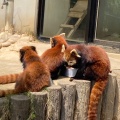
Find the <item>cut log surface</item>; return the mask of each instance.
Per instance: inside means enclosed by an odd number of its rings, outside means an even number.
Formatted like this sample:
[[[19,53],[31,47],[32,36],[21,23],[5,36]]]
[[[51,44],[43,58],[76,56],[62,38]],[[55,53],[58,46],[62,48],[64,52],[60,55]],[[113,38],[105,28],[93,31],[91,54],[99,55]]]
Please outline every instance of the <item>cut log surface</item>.
[[[31,112],[34,112],[35,116],[35,120],[45,120],[46,116],[47,104],[47,100],[48,96],[47,98],[47,92],[43,91],[41,92],[31,92],[31,107],[33,107],[33,111]]]
[[[76,84],[72,82],[62,82],[64,83],[58,82],[58,86],[59,84],[62,88],[62,102],[61,106],[62,104],[61,113],[61,120],[73,120],[74,118],[74,111],[75,103],[76,89]]]
[[[11,96],[10,101],[11,101],[10,104],[10,120],[27,120],[29,116],[30,105],[30,101],[29,97],[28,97],[25,95],[21,95],[23,94],[19,95],[15,95]]]
[[[53,85],[53,86],[47,88],[48,94],[48,100],[47,107],[48,105],[47,115],[47,119],[50,120],[60,120],[60,116],[61,104],[61,87],[57,85]]]
[[[104,120],[112,120],[113,118],[114,110],[113,112],[114,108],[114,103],[115,105],[114,101],[115,99],[116,85],[116,76],[112,74],[109,75],[109,80],[108,85],[107,85],[105,90],[103,94],[103,98],[101,112],[101,118],[99,119]]]
[[[77,83],[76,84],[77,95],[76,96],[76,106],[74,120],[87,120],[87,115],[89,102],[90,90],[90,83],[92,82],[85,80],[74,80],[73,82]]]

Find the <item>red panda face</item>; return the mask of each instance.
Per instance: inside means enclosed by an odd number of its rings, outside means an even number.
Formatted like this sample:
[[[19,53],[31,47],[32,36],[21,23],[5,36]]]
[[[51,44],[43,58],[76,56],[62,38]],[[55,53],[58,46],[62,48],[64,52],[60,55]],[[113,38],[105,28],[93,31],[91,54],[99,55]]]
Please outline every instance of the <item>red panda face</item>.
[[[76,50],[74,49],[70,51],[69,50],[65,50],[64,55],[63,57],[66,62],[67,62],[68,66],[73,66],[77,63],[78,59],[82,56],[78,55],[78,54]]]

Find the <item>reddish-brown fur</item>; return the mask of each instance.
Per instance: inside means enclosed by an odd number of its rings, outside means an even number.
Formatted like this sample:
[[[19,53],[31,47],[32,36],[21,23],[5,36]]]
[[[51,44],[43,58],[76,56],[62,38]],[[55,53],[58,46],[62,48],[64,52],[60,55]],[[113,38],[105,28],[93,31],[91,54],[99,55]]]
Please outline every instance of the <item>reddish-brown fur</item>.
[[[83,79],[87,79],[94,80],[96,81],[91,91],[89,106],[88,115],[88,120],[97,120],[97,109],[99,100],[107,84],[108,80],[108,75],[110,71],[110,62],[108,57],[106,53],[102,48],[95,46],[90,45],[86,46],[87,45],[82,45],[78,44],[80,45],[72,45],[68,47],[65,51],[64,56],[67,61],[69,59],[71,50],[76,49],[78,53],[81,57],[84,62],[85,59],[86,63],[85,61],[86,66],[84,70],[84,75]],[[78,75],[82,76],[80,74],[80,73]],[[83,64],[82,66],[84,66]]]
[[[0,76],[0,84],[1,84],[14,83],[18,78],[20,74],[21,73],[17,74],[18,73],[14,74],[4,75]]]
[[[40,57],[43,62],[47,65],[51,73],[51,75],[52,79],[56,79],[58,76],[59,70],[62,65],[64,60],[63,59],[63,53],[61,51],[63,43],[64,44],[66,48],[67,44],[67,43],[64,37],[65,36],[60,35],[56,35],[58,36],[53,36],[55,37],[51,38],[51,44],[52,48],[49,49],[44,52]]]
[[[20,60],[23,64],[24,68],[23,72],[19,76],[16,82],[15,89],[11,90],[0,90],[0,96],[4,96],[8,94],[16,93],[27,92],[25,91],[37,92],[41,90],[43,88],[50,85],[50,74],[47,66],[41,62],[40,57],[37,55],[36,50],[34,46],[26,46],[21,49],[20,50]]]
[[[67,46],[67,43],[64,37],[65,36],[62,32],[62,34],[54,36],[53,38],[52,36],[50,43],[51,41],[51,46],[52,48],[46,50],[40,57],[43,63],[47,65],[50,71],[52,79],[56,79],[58,76],[60,70],[63,63],[63,53],[61,53],[62,45],[65,44],[63,45]],[[11,83],[16,81],[19,75],[20,74],[12,74],[10,75],[6,75],[0,76],[0,84],[2,84]]]

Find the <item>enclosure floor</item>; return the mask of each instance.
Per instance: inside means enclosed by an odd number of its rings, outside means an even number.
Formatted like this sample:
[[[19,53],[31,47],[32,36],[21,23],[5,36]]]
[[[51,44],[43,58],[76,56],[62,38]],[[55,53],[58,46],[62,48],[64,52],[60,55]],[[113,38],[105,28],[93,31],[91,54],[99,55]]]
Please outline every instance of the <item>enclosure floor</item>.
[[[4,75],[13,73],[17,73],[22,72],[23,68],[22,70],[22,65],[19,60],[19,52],[18,52],[21,47],[24,46],[29,45],[36,46],[38,54],[40,55],[47,49],[51,47],[49,43],[45,43],[37,40],[33,41],[30,41],[28,36],[24,36],[26,37],[22,37],[13,44],[9,45],[11,46],[6,47],[2,47],[0,50],[0,75]],[[112,72],[116,74],[119,79],[120,79],[120,54],[113,53],[107,52],[110,59],[111,64],[111,68]],[[0,89],[5,89],[14,88],[14,82],[13,84],[1,85],[0,84]],[[65,78],[61,77],[59,79],[55,80],[54,81],[55,84],[57,84],[57,82],[69,81],[69,78]]]

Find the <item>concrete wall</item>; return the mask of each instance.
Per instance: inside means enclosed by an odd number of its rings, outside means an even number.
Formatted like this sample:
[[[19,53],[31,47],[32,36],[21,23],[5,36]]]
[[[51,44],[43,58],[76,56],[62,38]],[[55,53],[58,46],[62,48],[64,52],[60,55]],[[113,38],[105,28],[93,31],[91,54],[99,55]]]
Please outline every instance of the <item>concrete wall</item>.
[[[38,1],[40,0],[14,0],[14,3],[13,24],[15,31],[22,32],[20,33],[28,32],[32,32],[36,34],[37,32],[37,23],[38,17],[37,19],[38,9]],[[43,35],[46,36],[51,36],[55,35],[58,31],[60,27],[60,24],[64,22],[66,18],[69,11],[70,5],[70,0],[52,0],[52,3],[51,0],[45,0],[45,7],[43,31]],[[6,15],[6,7],[5,5],[3,10],[2,8],[0,11],[0,28],[1,28],[5,27]],[[1,0],[0,3],[1,6],[3,2],[3,1]],[[9,8],[9,3],[8,6]]]
[[[25,32],[29,32],[29,31],[34,33],[36,34],[37,17],[38,7],[38,0],[14,0],[14,8],[13,19],[13,23],[15,31],[18,31],[23,33]],[[4,4],[3,9],[0,9],[0,29],[3,28],[5,28],[6,14],[6,7]],[[0,7],[2,6],[3,0],[0,0]],[[11,4],[8,4],[8,8],[9,6]]]
[[[3,2],[3,0],[0,0],[0,30],[5,27],[5,18],[6,6],[3,6],[3,9],[1,9]]]
[[[15,29],[16,30],[22,32],[33,31],[31,32],[36,33],[37,17],[38,0],[14,0],[14,18],[13,22]]]
[[[60,27],[60,24],[64,22],[66,18],[69,11],[70,5],[70,0],[52,0],[52,3],[51,0],[45,0],[45,8],[44,19],[43,34],[45,36],[51,36],[55,35],[58,31]]]

